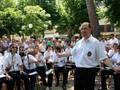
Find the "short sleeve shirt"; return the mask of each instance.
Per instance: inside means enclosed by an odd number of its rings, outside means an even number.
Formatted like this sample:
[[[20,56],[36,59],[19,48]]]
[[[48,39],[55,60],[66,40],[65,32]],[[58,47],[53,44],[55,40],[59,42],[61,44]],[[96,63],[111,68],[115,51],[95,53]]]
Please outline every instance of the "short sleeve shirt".
[[[7,65],[11,65],[13,66],[11,66],[11,67],[10,71],[19,71],[20,70],[19,66],[23,64],[22,63],[21,56],[18,54],[16,53],[13,57],[11,53],[10,52],[6,58],[7,62]],[[13,65],[12,64],[13,60],[14,62],[14,64]]]
[[[72,52],[71,51],[73,57],[73,61],[75,62],[76,67],[80,67],[87,68],[95,67],[100,64],[101,61],[107,58],[107,55],[105,53],[105,49],[103,45],[95,38],[91,35],[87,40],[83,40],[85,39],[83,38],[77,42],[75,46],[73,47]]]
[[[116,53],[112,56],[111,60],[114,64],[114,66],[118,66],[117,63],[120,63],[120,53],[118,52]]]
[[[29,55],[25,56],[25,60],[24,58],[23,63],[26,68],[26,69],[31,70],[36,68],[36,63],[28,63],[32,61],[37,61],[37,60],[33,55],[27,54]]]

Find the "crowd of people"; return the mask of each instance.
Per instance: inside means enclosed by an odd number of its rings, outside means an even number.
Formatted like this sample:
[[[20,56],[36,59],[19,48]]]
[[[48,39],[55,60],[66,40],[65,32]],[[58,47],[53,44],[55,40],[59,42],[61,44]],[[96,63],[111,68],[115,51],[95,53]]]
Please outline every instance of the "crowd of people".
[[[36,39],[33,37],[28,38],[30,39],[25,39],[24,41],[13,39],[11,40],[5,36],[3,36],[0,41],[0,88],[5,88],[2,90],[14,90],[14,88],[16,88],[15,90],[21,90],[21,85],[24,81],[24,89],[27,90],[35,90],[35,84],[37,80],[36,79],[39,75],[43,84],[41,86],[42,90],[46,90],[47,86],[49,89],[50,90],[52,90],[52,87],[54,76],[56,77],[56,87],[60,85],[60,83],[59,81],[61,73],[64,73],[62,74],[63,78],[63,82],[62,86],[63,90],[66,90],[66,87],[68,75],[69,70],[74,68],[74,64],[72,61],[71,56],[69,57],[59,57],[58,58],[57,53],[69,52],[70,51],[72,47],[71,47],[70,43],[66,43],[66,41],[61,39],[55,39],[53,40],[52,38],[48,39],[38,40],[40,39]],[[65,68],[68,62],[71,66],[69,68]]]
[[[14,90],[14,88],[16,88],[15,90],[24,90],[20,88],[23,83],[24,85],[24,89],[27,90],[35,90],[35,85],[37,77],[39,76],[41,77],[42,85],[41,84],[42,90],[46,90],[47,86],[50,90],[52,90],[52,86],[54,77],[55,77],[56,87],[60,85],[60,78],[61,72],[63,77],[62,88],[63,90],[67,90],[68,76],[69,71],[72,69],[76,70],[75,71],[74,78],[74,90],[94,90],[95,81],[95,77],[100,70],[100,74],[102,90],[106,90],[106,79],[107,79],[106,75],[112,75],[114,80],[114,86],[115,90],[120,90],[120,71],[119,67],[120,63],[120,40],[113,35],[107,40],[103,39],[99,40],[95,39],[91,34],[92,31],[89,23],[85,22],[80,26],[80,30],[82,35],[82,38],[77,38],[71,39],[71,41],[66,40],[68,39],[60,38],[40,39],[32,37],[31,38],[22,40],[10,39],[5,36],[2,37],[0,41],[0,90]]]

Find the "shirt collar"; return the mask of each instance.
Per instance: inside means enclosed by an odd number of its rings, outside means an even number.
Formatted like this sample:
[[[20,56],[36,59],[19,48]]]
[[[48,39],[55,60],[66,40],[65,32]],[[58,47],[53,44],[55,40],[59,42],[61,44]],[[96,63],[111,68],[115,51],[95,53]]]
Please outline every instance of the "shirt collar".
[[[93,36],[91,34],[88,39],[85,40],[83,36],[82,41],[91,41],[91,40]]]

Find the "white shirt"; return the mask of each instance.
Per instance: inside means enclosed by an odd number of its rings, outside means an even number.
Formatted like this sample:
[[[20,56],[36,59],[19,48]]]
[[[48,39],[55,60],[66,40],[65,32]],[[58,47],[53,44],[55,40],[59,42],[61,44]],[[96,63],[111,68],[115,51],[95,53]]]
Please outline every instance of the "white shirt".
[[[112,56],[111,60],[114,64],[114,66],[120,66],[120,65],[117,65],[117,63],[120,63],[120,53],[118,52],[116,53]]]
[[[56,64],[54,64],[58,67],[62,67],[65,66],[66,61],[67,63],[67,58],[65,57],[57,57],[55,61]]]
[[[25,60],[24,58],[23,63],[26,69],[31,70],[36,68],[36,63],[34,62],[37,62],[37,60],[34,56],[29,54],[28,56],[25,56]],[[32,62],[34,63],[30,63],[31,62]]]
[[[0,76],[3,75],[4,75],[5,71],[5,61],[4,57],[0,52]]]
[[[46,50],[46,44],[45,43],[41,43],[40,46],[40,48],[41,52],[45,52]]]
[[[67,47],[65,50],[66,53],[68,53],[72,51],[72,48],[71,47]],[[73,56],[69,56],[69,62],[75,62],[73,60]]]
[[[107,55],[105,53],[105,49],[103,45],[95,38],[91,35],[87,40],[83,40],[85,39],[83,38],[77,42],[75,46],[73,48],[72,53],[73,57],[73,61],[75,62],[76,67],[81,67],[88,68],[95,67],[100,64],[101,60],[103,60],[107,58]]]
[[[108,44],[112,46],[114,43],[120,44],[119,43],[118,39],[114,37],[115,38],[110,38],[112,39],[108,40]]]
[[[108,56],[111,58],[116,52],[115,53],[114,49],[110,49],[108,52]]]
[[[46,59],[46,57],[49,61],[53,63],[55,59],[56,54],[55,53],[55,52],[51,50],[52,51],[45,51],[44,55],[44,59]]]
[[[6,58],[8,67],[10,64],[11,68],[10,71],[19,71],[20,69],[20,67],[22,64],[21,56],[20,55],[16,53],[17,54],[13,55],[10,53],[9,53]],[[13,62],[14,62],[14,63],[13,64]]]
[[[39,53],[35,56],[38,61],[37,66],[45,66],[45,61],[44,56],[40,53]]]

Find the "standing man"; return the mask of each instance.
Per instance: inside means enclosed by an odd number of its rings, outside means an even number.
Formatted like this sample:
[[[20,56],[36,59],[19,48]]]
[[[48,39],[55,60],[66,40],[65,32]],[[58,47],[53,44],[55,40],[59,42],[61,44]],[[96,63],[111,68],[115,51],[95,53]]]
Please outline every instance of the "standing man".
[[[73,61],[75,62],[76,70],[75,68],[74,84],[74,90],[94,90],[95,81],[95,77],[99,69],[99,65],[101,61],[103,63],[105,64],[111,68],[113,68],[111,63],[108,59],[107,55],[105,53],[105,48],[101,45],[99,41],[91,35],[92,31],[90,23],[86,22],[85,22],[83,23],[82,23],[79,29],[80,29],[82,37],[82,39],[81,39],[77,42],[73,48],[70,54],[66,53],[68,54],[66,55],[70,55],[71,54],[73,57]],[[114,70],[119,71],[119,68],[114,68]],[[58,53],[59,56],[65,56],[66,54],[59,55]]]
[[[111,63],[108,59],[107,55],[105,53],[105,49],[99,41],[91,35],[92,31],[92,29],[90,23],[86,22],[85,22],[83,23],[82,23],[79,29],[80,29],[82,37],[83,38],[79,40],[73,48],[72,52],[73,58],[73,59],[75,62],[76,68],[75,73],[74,86],[74,90],[94,90],[95,81],[95,77],[99,69],[98,69],[100,62],[103,62],[104,64],[117,71],[118,69],[119,71],[119,68],[115,68],[114,66],[114,69]]]
[[[99,63],[103,60],[107,58],[107,57],[104,51],[104,47],[103,49],[101,45],[100,47],[100,44],[98,40],[91,35],[92,30],[91,29],[90,23],[86,22],[82,23],[84,24],[81,24],[80,28],[79,28],[81,32],[82,37],[83,38],[79,40],[73,48],[72,52],[73,58],[73,59],[75,62],[76,67],[75,72],[74,86],[74,90],[94,90],[95,81],[95,77],[99,69],[98,66],[99,68]]]

